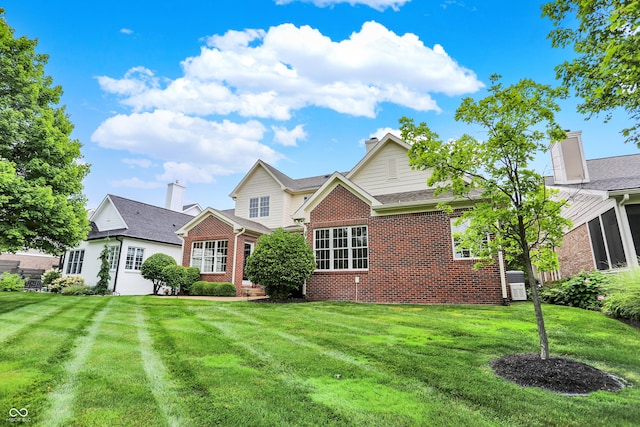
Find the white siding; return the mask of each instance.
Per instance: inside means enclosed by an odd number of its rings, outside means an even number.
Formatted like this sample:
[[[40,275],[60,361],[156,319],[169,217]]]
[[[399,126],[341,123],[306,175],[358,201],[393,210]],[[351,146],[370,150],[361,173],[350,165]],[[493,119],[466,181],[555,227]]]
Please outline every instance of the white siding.
[[[309,192],[304,194],[297,194],[293,196],[289,196],[287,205],[287,215],[288,225],[292,225],[295,223],[292,219],[293,214],[299,209],[306,200],[306,198],[311,197],[315,192]]]
[[[284,207],[285,205],[285,194],[281,189],[280,184],[260,166],[253,173],[239,192],[236,199],[235,210],[235,214],[240,217],[252,220],[271,228],[275,228],[282,227],[289,224],[292,220],[286,214]],[[249,200],[252,198],[270,196],[269,207],[269,216],[249,218]]]
[[[353,182],[374,196],[378,195],[412,191],[423,190],[428,189],[426,181],[430,175],[430,171],[416,171],[411,169],[406,149],[394,143],[387,143],[377,154],[350,178]]]
[[[127,228],[125,224],[122,220],[112,203],[107,200],[105,201],[98,211],[95,212],[91,219],[97,226],[99,231],[104,231]]]
[[[559,193],[557,197],[568,201],[568,205],[564,208],[562,213],[563,217],[570,219],[573,223],[572,229],[592,219],[598,215],[610,209],[616,205],[614,199],[604,199],[598,195],[577,192],[569,193],[564,191]]]
[[[128,247],[144,248],[144,256],[143,261],[152,255],[158,253],[163,253],[174,258],[179,265],[182,261],[182,250],[180,246],[163,244],[125,238],[122,243],[118,268],[116,291],[121,295],[147,295],[153,293],[153,286],[150,280],[144,279],[139,271],[125,270],[126,256]],[[84,242],[73,250],[85,249],[83,265],[80,276],[84,277],[85,283],[89,286],[95,286],[98,280],[98,274],[100,267],[100,263],[99,256],[105,244],[104,240]],[[113,286],[116,275],[115,271],[110,272],[111,277],[109,289],[113,291]],[[67,252],[62,272],[66,276],[66,270],[69,257]],[[109,246],[120,245],[120,242],[112,239],[109,243]]]

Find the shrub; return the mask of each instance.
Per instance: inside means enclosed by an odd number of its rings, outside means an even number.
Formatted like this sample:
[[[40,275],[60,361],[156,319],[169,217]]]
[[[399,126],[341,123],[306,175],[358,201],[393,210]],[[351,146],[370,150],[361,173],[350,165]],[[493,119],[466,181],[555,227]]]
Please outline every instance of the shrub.
[[[156,253],[145,260],[141,267],[141,274],[145,279],[153,281],[153,294],[157,294],[164,281],[162,274],[164,267],[171,265],[176,265],[176,261],[171,256],[161,253]]]
[[[55,268],[45,271],[41,276],[41,278],[42,286],[45,287],[49,286],[54,280],[62,277],[62,273],[59,269]]]
[[[607,287],[607,292],[602,309],[603,313],[616,318],[628,320],[640,321],[640,268],[634,268],[634,269],[618,273],[612,276],[611,282]]]
[[[25,283],[24,279],[22,279],[20,275],[16,274],[4,273],[0,275],[0,291],[23,291]]]
[[[541,300],[547,303],[576,307],[592,310],[600,310],[602,303],[601,298],[609,281],[609,276],[597,271],[589,272],[583,272],[552,284],[545,285],[540,291]]]
[[[313,250],[309,247],[306,240],[300,233],[288,233],[281,229],[277,229],[271,234],[262,236],[258,239],[256,249],[247,260],[245,270],[248,277],[252,282],[262,285],[269,296],[273,298],[288,298],[295,292],[301,288],[303,284],[311,275],[316,267]]]
[[[200,280],[200,272],[199,268],[195,267],[186,267],[186,279],[181,289],[186,294],[190,294],[190,288],[192,284]]]
[[[197,281],[191,285],[190,291],[190,295],[209,296],[236,296],[236,290],[235,286],[231,283],[227,282],[217,282]]]
[[[72,296],[89,295],[94,295],[96,291],[90,287],[83,285],[71,285],[69,286],[63,287],[59,293],[62,295]]]
[[[83,278],[79,276],[66,276],[54,280],[48,287],[48,291],[55,293],[61,293],[64,288],[72,286],[86,286]]]
[[[186,282],[187,277],[186,268],[180,265],[175,264],[171,264],[166,266],[162,269],[162,275],[165,285],[171,289],[171,294],[173,294],[177,291],[183,287]]]

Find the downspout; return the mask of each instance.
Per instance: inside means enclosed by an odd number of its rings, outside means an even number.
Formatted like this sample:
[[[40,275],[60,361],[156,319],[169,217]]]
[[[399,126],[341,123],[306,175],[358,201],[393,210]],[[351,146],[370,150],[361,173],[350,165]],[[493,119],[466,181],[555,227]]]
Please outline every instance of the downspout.
[[[505,268],[504,263],[503,252],[501,249],[498,253],[498,257],[500,273],[501,286],[503,303],[504,307],[509,305],[508,295],[507,292],[506,279]]]
[[[232,283],[236,286],[235,280],[236,276],[237,255],[238,251],[237,245],[238,239],[239,236],[243,234],[246,230],[245,226],[237,233],[235,233],[234,240],[234,254],[233,258],[232,275]]]
[[[119,270],[120,270],[120,262],[122,254],[123,241],[121,237],[116,235],[115,239],[120,242],[120,246],[118,252],[118,257],[117,261],[115,274],[114,277],[113,288],[112,292],[114,293],[116,292],[116,288]]]

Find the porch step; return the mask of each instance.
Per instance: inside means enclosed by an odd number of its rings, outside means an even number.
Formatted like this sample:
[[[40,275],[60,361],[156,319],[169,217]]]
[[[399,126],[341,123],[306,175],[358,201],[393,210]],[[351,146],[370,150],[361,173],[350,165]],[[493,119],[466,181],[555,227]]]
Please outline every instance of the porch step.
[[[244,296],[249,297],[266,296],[266,294],[264,290],[260,287],[248,287],[244,288],[244,286],[241,291],[243,297]]]

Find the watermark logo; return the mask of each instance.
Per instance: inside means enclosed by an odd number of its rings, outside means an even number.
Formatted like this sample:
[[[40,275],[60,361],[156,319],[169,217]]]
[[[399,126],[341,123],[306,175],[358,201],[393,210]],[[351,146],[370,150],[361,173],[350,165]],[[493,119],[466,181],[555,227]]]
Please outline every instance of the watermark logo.
[[[6,419],[7,422],[28,422],[32,421],[28,417],[29,412],[27,408],[24,408],[18,409],[14,407],[9,410],[9,418]]]

